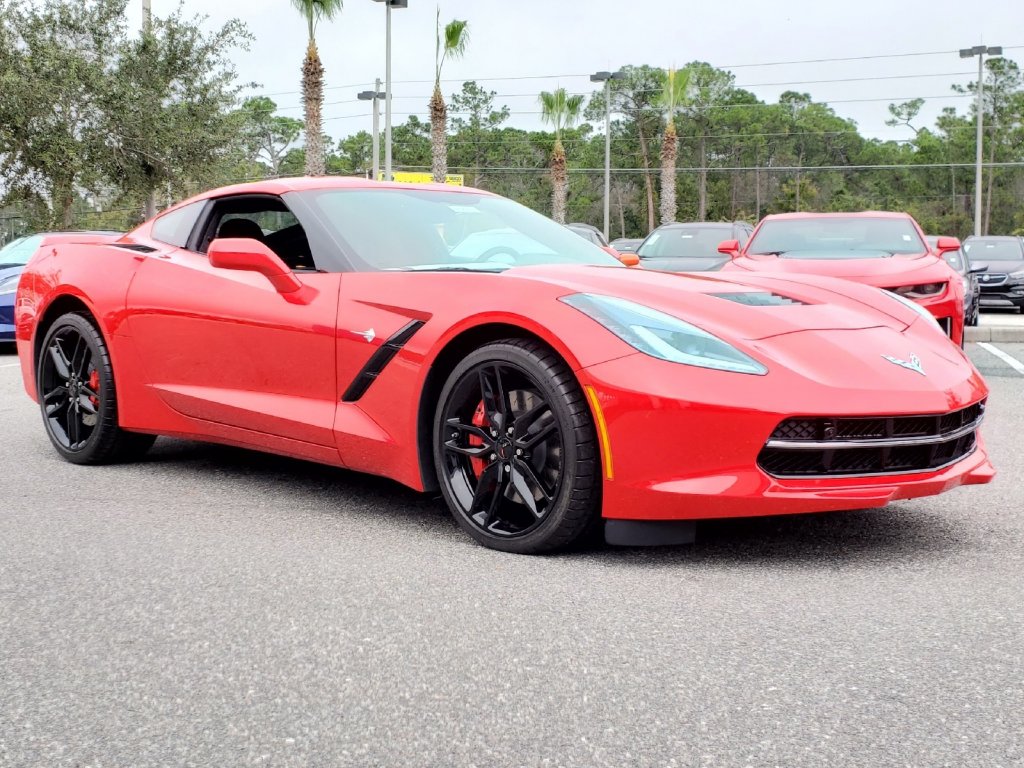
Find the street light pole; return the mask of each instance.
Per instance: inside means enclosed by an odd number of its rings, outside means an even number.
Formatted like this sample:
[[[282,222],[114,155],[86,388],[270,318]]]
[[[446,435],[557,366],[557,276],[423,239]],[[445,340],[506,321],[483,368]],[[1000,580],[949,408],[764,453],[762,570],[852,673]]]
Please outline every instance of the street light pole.
[[[151,30],[152,18],[151,0],[142,0],[142,32],[144,36],[149,34]],[[145,216],[146,220],[152,219],[156,213],[156,201],[155,190],[151,190],[146,200],[145,207]]]
[[[623,79],[626,75],[620,71],[616,72],[600,71],[590,75],[591,82],[603,82],[606,106],[605,113],[605,157],[604,180],[603,215],[603,229],[605,240],[610,240],[610,167],[611,163],[610,152],[610,84],[611,80]]]
[[[393,180],[392,167],[392,97],[391,74],[391,8],[408,8],[408,0],[373,0],[377,2],[384,2],[386,9],[386,61],[385,84],[385,180],[389,181]]]
[[[985,55],[997,56],[1002,54],[1002,47],[981,45],[959,50],[960,58],[978,57],[978,78],[976,88],[976,158],[975,191],[974,233],[976,237],[982,235],[983,138],[983,118],[984,104],[983,100],[984,86],[984,75],[983,64]]]
[[[380,169],[379,114],[379,101],[385,97],[384,93],[380,91],[381,82],[379,77],[375,79],[375,90],[371,91],[364,91],[357,94],[358,100],[372,100],[373,104],[372,142],[372,176],[373,180],[378,180]]]

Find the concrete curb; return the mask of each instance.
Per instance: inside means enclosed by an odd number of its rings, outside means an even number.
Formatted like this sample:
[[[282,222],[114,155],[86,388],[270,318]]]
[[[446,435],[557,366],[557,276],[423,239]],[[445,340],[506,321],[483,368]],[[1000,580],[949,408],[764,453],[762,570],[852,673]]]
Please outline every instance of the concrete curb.
[[[965,327],[965,338],[967,342],[992,342],[1015,343],[1024,343],[1024,326],[978,326],[978,327]]]

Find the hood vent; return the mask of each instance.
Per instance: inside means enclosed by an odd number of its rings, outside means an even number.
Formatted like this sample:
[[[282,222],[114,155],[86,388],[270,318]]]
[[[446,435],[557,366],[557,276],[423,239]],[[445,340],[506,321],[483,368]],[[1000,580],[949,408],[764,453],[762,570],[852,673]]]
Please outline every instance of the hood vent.
[[[806,305],[807,303],[802,301],[771,292],[762,291],[758,292],[739,292],[715,293],[707,294],[713,296],[749,306],[773,306],[796,305]]]

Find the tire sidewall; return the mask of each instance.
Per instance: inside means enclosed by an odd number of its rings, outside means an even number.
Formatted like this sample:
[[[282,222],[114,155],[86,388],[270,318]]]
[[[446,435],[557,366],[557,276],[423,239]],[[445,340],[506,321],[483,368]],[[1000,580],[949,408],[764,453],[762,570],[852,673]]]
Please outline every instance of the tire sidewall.
[[[490,548],[516,553],[532,553],[547,550],[546,542],[560,527],[570,506],[577,477],[579,456],[574,435],[573,417],[561,393],[549,378],[548,369],[535,355],[515,345],[498,342],[480,348],[471,353],[458,364],[449,376],[440,394],[434,418],[432,440],[435,469],[444,500],[461,528],[478,542]],[[456,385],[468,371],[484,362],[498,362],[521,370],[534,382],[550,406],[559,426],[562,445],[563,467],[557,495],[543,522],[529,533],[513,537],[500,537],[487,534],[467,517],[449,491],[445,477],[446,469],[442,435],[443,418]]]

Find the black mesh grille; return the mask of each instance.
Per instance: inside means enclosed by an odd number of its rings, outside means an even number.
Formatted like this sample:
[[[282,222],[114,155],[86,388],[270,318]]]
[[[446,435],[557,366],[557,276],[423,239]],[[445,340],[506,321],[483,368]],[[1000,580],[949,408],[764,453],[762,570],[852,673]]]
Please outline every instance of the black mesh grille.
[[[984,412],[984,403],[978,403],[964,409],[944,414],[891,417],[845,418],[794,418],[783,421],[772,434],[770,440],[809,445],[776,446],[766,445],[759,454],[758,463],[763,470],[774,476],[833,476],[925,471],[942,467],[968,455],[975,449],[976,436],[973,430],[964,435],[956,433],[979,422]],[[854,442],[867,440],[890,441],[904,439],[923,441],[912,445],[875,446]],[[815,442],[840,443],[845,440],[851,440],[849,447],[816,447]]]

